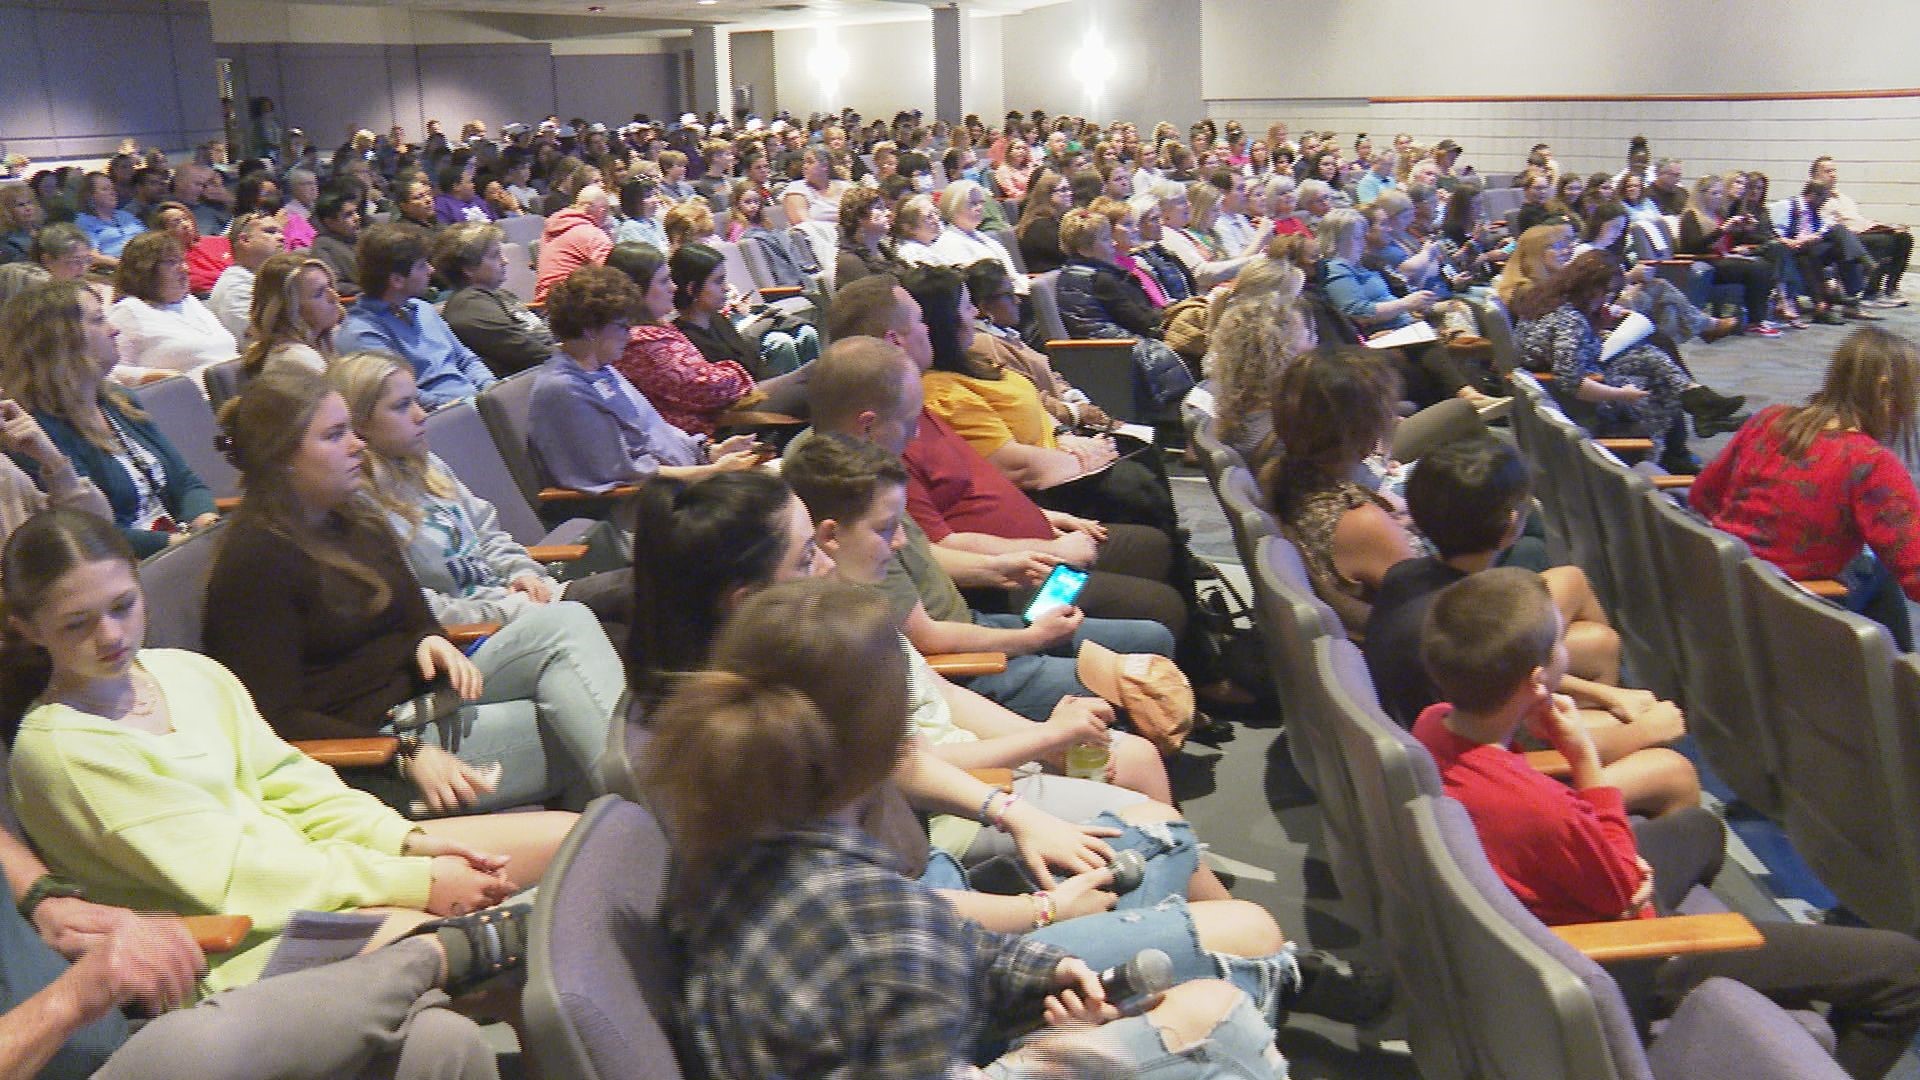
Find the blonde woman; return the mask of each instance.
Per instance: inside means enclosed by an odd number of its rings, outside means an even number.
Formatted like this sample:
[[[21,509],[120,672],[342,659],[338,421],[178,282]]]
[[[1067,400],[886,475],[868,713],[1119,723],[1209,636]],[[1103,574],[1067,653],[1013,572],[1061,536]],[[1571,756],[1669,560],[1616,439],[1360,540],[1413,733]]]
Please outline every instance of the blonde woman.
[[[411,371],[404,362],[380,352],[359,352],[338,358],[327,375],[346,402],[352,427],[363,443],[367,493],[386,514],[435,619],[444,624],[507,622],[564,598],[585,604],[605,624],[627,624],[632,600],[631,569],[624,568],[566,582],[558,581],[497,523],[496,508],[475,494],[426,446],[425,423]]]
[[[296,366],[324,374],[333,354],[332,335],[345,314],[330,269],[325,263],[300,253],[283,253],[270,258],[261,266],[255,286],[249,328],[250,345],[241,356],[247,376],[253,377],[282,366]]]
[[[1777,338],[1782,331],[1768,319],[1775,278],[1773,268],[1766,262],[1736,250],[1738,233],[1756,223],[1753,217],[1742,212],[1728,213],[1725,181],[1715,174],[1697,180],[1680,223],[1679,252],[1700,257],[1712,265],[1716,284],[1736,285],[1743,290],[1748,334]]]
[[[1301,270],[1292,264],[1262,255],[1251,262],[1240,274],[1222,306],[1218,321],[1210,335],[1211,348],[1205,360],[1205,373],[1215,386],[1219,437],[1251,463],[1268,442],[1272,429],[1270,408],[1275,380],[1295,359],[1317,343],[1312,323],[1296,305],[1305,278]]]

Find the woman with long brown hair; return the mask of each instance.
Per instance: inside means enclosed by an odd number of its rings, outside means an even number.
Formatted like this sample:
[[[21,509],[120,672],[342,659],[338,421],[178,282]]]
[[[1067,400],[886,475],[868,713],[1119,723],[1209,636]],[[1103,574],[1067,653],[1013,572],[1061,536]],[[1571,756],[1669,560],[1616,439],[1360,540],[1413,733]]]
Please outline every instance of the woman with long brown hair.
[[[242,355],[244,369],[250,378],[285,364],[323,374],[333,358],[332,333],[345,315],[331,270],[324,262],[303,253],[288,252],[270,257],[260,268],[254,288],[248,347]]]
[[[618,660],[589,611],[575,604],[539,605],[488,637],[469,660],[449,639],[429,608],[379,506],[365,496],[365,461],[345,401],[322,376],[293,369],[262,376],[222,409],[222,423],[245,484],[245,497],[226,528],[207,588],[205,650],[239,675],[275,732],[288,739],[363,737],[406,731],[421,696],[451,693],[459,702],[409,737],[400,786],[369,780],[378,793],[402,806],[418,800],[429,814],[550,802],[576,810],[592,796],[591,771],[602,750],[620,691]]]
[[[1801,406],[1772,406],[1755,415],[1702,473],[1689,494],[1692,505],[1722,529],[1744,540],[1756,556],[1769,560],[1794,579],[1838,578],[1849,586],[1845,605],[1886,625],[1903,651],[1913,649],[1905,598],[1920,599],[1920,498],[1901,460],[1888,448],[1914,433],[1920,399],[1920,346],[1879,328],[1859,328],[1834,353],[1821,387]]]
[[[1028,272],[1036,274],[1058,269],[1065,264],[1067,256],[1060,244],[1059,231],[1062,217],[1072,206],[1072,192],[1067,177],[1050,169],[1043,172],[1031,185],[1015,229],[1016,239]]]

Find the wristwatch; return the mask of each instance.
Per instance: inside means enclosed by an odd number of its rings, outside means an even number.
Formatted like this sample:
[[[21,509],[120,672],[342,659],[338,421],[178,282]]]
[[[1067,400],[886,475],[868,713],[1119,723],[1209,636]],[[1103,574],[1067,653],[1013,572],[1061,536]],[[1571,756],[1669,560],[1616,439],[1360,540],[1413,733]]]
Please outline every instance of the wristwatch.
[[[42,901],[53,897],[85,899],[85,892],[79,885],[50,873],[35,880],[18,903],[17,908],[22,918],[30,923],[34,912]]]

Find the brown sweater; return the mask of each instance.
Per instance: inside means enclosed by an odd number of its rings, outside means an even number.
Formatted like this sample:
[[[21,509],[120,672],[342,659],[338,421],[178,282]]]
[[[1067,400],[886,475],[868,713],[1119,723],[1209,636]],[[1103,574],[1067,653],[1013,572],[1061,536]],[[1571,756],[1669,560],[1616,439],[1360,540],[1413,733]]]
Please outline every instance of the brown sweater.
[[[364,587],[335,571],[328,571],[290,543],[243,519],[229,525],[208,586],[204,633],[205,653],[232,669],[253,696],[260,713],[283,739],[359,738],[376,734],[390,708],[424,689],[415,660],[416,647],[425,636],[441,633],[389,529],[331,525],[326,536],[385,579],[393,598],[381,612],[366,612]]]

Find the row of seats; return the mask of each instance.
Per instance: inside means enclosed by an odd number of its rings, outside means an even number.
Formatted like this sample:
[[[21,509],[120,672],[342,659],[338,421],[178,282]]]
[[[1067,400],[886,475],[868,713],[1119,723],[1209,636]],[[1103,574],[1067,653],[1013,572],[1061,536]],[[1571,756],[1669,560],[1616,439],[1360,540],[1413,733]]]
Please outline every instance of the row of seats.
[[[1429,1080],[1489,1078],[1594,1080],[1836,1078],[1842,1075],[1823,1044],[1832,1034],[1813,1014],[1789,1014],[1745,986],[1714,979],[1697,988],[1649,1046],[1606,964],[1699,949],[1752,946],[1758,935],[1742,917],[1727,912],[1702,888],[1687,899],[1682,917],[1548,929],[1521,905],[1493,872],[1464,809],[1445,795],[1430,755],[1381,711],[1362,655],[1345,637],[1338,619],[1314,594],[1297,551],[1259,504],[1254,480],[1236,453],[1218,441],[1206,416],[1189,412],[1190,433],[1246,561],[1254,589],[1256,614],[1285,713],[1285,751],[1320,802],[1330,865],[1341,893],[1362,930],[1387,945],[1415,1063]]]
[[[1822,599],[1840,591],[1836,583],[1795,583],[1749,552],[1745,544],[1685,511],[1651,479],[1584,436],[1554,406],[1536,381],[1519,372],[1514,432],[1538,471],[1538,492],[1566,541],[1568,557],[1588,573],[1621,634],[1626,664],[1641,684],[1683,705],[1691,734],[1711,767],[1741,801],[1780,824],[1800,855],[1849,912],[1875,927],[1920,934],[1920,657],[1898,655],[1885,628]]]

